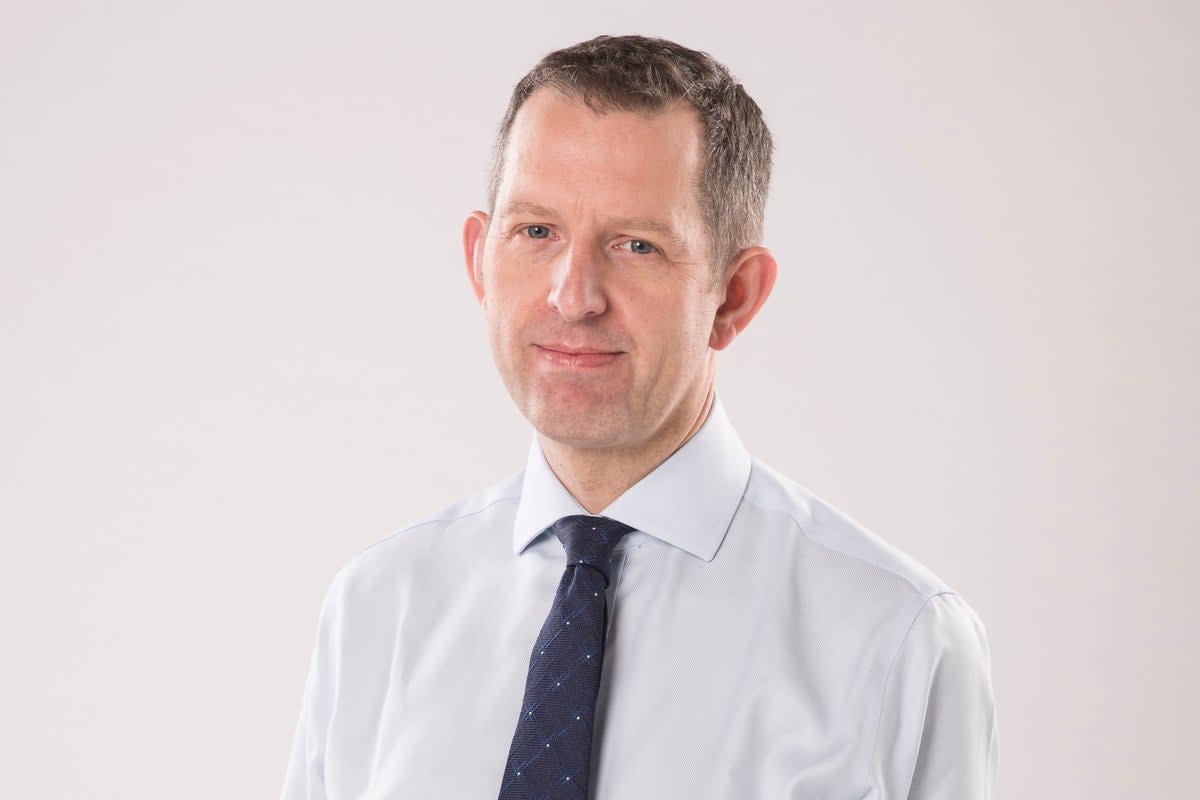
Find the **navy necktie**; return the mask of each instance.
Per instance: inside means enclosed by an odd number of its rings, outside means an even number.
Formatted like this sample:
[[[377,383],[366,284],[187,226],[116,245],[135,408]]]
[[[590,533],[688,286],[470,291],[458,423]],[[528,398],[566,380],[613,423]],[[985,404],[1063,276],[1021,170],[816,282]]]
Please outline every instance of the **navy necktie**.
[[[565,547],[567,562],[548,615],[535,642],[530,659],[525,692],[500,789],[499,800],[551,800],[588,797],[593,723],[603,661],[607,613],[606,590],[609,580],[613,547],[632,527],[598,516],[574,515],[561,518],[550,527]]]

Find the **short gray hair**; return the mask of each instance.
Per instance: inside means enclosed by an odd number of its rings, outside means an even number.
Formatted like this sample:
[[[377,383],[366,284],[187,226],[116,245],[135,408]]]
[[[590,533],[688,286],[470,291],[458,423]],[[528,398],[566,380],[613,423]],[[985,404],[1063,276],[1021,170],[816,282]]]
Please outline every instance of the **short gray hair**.
[[[515,85],[493,149],[487,198],[489,213],[493,213],[512,127],[519,108],[536,89],[546,85],[583,102],[595,113],[622,111],[652,114],[664,111],[683,99],[699,111],[704,127],[704,153],[697,194],[710,241],[708,255],[716,279],[741,249],[762,243],[764,213],[772,166],[773,140],[758,106],[724,66],[709,55],[661,38],[605,35],[547,54]]]

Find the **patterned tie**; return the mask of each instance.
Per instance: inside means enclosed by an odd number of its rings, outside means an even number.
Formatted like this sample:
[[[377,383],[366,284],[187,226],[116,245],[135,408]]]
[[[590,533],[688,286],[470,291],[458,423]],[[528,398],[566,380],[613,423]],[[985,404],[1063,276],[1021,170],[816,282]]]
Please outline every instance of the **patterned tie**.
[[[499,800],[547,800],[587,798],[594,713],[603,663],[607,614],[606,594],[613,548],[631,526],[598,516],[574,515],[561,518],[550,527],[565,547],[567,563],[548,614],[532,650],[523,701],[500,788]]]

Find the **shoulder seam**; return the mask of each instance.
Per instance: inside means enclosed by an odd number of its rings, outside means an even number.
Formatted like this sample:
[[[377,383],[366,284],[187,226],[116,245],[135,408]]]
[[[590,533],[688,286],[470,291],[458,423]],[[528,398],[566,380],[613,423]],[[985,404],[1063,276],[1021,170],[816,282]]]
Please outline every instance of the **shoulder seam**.
[[[925,597],[924,601],[911,620],[891,660],[888,670],[883,679],[881,686],[879,708],[875,723],[875,733],[871,750],[866,765],[867,774],[864,783],[864,797],[868,794],[871,787],[871,770],[879,744],[879,733],[888,686],[896,665],[913,628],[932,599],[944,595],[958,595],[957,591],[951,590],[937,592]],[[915,772],[915,761],[913,767]]]
[[[354,563],[366,552],[403,534],[424,526],[441,522],[451,522],[481,513],[498,503],[508,500],[519,499],[520,494],[506,495],[495,498],[481,507],[452,516],[440,516],[421,519],[399,529],[362,548],[353,555],[347,561],[338,571],[339,574]]]
[[[834,547],[826,542],[811,535],[800,520],[788,509],[767,505],[744,493],[743,498],[763,510],[776,512],[788,516],[806,538],[830,551],[867,564],[902,579],[927,600],[932,597],[942,593],[955,593],[952,589],[943,590],[931,595],[926,595],[925,591],[907,576],[893,569],[866,558]]]

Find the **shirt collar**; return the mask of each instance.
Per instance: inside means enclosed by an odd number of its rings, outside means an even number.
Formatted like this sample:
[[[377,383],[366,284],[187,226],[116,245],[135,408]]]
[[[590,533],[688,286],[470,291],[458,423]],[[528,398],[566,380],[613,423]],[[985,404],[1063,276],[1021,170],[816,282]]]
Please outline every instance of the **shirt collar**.
[[[708,416],[697,432],[661,464],[618,497],[598,515],[614,519],[708,561],[713,560],[737,508],[750,475],[751,458],[731,424],[715,391]],[[560,517],[588,513],[565,488],[546,462],[535,430],[522,480],[521,496],[516,513],[513,536],[514,554],[518,554]]]

